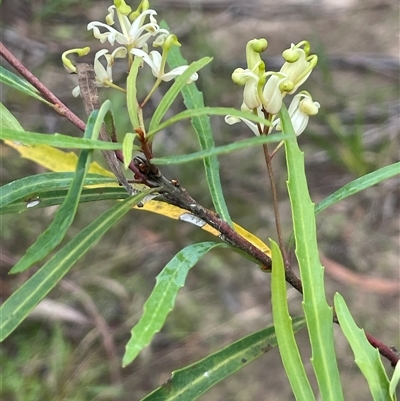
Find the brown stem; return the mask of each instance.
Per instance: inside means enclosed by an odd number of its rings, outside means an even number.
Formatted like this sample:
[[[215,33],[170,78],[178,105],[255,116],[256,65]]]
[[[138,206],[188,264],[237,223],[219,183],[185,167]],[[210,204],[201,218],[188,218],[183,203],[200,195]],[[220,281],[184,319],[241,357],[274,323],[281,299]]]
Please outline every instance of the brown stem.
[[[12,66],[30,83],[37,89],[44,99],[50,102],[50,106],[59,114],[64,117],[65,117],[81,130],[84,131],[86,126],[84,122],[77,116],[65,105],[35,76],[6,48],[2,42],[0,42],[0,55]]]
[[[365,332],[367,339],[371,345],[379,350],[380,354],[391,362],[392,367],[395,367],[397,363],[398,363],[400,359],[400,355],[399,354],[396,350],[391,348],[386,345],[380,340],[372,335],[366,332]]]
[[[147,185],[160,188],[159,192],[163,194],[165,200],[172,204],[190,212],[204,221],[212,227],[219,231],[221,239],[229,243],[254,258],[263,266],[265,270],[269,270],[272,266],[271,258],[235,231],[228,223],[223,220],[214,212],[201,206],[198,202],[193,199],[183,187],[175,185],[169,180],[163,176],[159,170],[154,174],[153,172],[154,166],[148,161],[142,158],[137,157],[133,160],[147,178]],[[286,275],[287,281],[301,293],[302,289],[301,281],[290,270]]]
[[[273,199],[274,212],[275,218],[275,222],[277,231],[278,241],[286,267],[288,264],[288,260],[287,255],[283,241],[283,237],[282,230],[279,207],[279,204],[276,187],[273,171],[272,165],[272,161],[269,153],[268,144],[263,145],[264,156],[266,164],[270,182]]]
[[[30,83],[42,94],[43,98],[50,102],[50,106],[60,115],[66,118],[80,130],[84,131],[87,125],[74,113],[65,105],[34,75],[6,48],[2,42],[0,42],[0,55],[26,79]],[[134,172],[137,177],[145,181],[146,179],[136,167],[133,162],[129,164],[129,169]],[[115,151],[116,156],[120,162],[124,161],[122,152],[118,150]]]

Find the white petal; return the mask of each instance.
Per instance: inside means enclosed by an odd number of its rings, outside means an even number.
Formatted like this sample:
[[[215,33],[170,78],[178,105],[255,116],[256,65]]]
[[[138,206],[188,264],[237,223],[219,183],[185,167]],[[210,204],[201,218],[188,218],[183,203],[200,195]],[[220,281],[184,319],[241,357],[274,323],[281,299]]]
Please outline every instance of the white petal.
[[[282,104],[282,93],[280,88],[280,84],[287,79],[286,76],[279,76],[273,73],[269,78],[264,87],[263,92],[263,97],[262,101],[265,108],[268,113],[272,114],[276,114],[280,111]]]
[[[260,135],[257,124],[256,124],[249,120],[241,117],[237,117],[229,115],[228,114],[225,118],[225,122],[229,124],[230,125],[232,125],[236,123],[241,121],[245,123],[257,137],[258,136]]]
[[[72,91],[73,98],[74,97],[76,97],[80,96],[80,89],[79,85],[75,87]]]
[[[111,67],[108,66],[108,61],[107,64],[107,70],[98,59],[102,56],[107,56],[105,55],[109,52],[108,51],[107,49],[102,49],[96,53],[94,60],[94,70],[96,77],[96,82],[98,86],[102,86],[105,81],[110,81],[112,80],[111,73]]]
[[[107,39],[111,45],[114,45],[116,39],[118,43],[123,44],[128,44],[125,42],[127,42],[123,35],[115,29],[106,24],[100,22],[94,21],[95,22],[90,22],[87,27],[88,30],[93,29],[93,33],[95,38],[99,39],[101,43],[104,43]],[[97,26],[103,27],[109,32],[101,33],[100,31]]]
[[[127,50],[126,47],[122,46],[120,46],[113,50],[113,52],[111,54],[112,58],[125,58],[127,54]]]
[[[151,56],[143,51],[143,50],[135,48],[133,48],[130,52],[133,54],[138,56],[142,58],[144,62],[146,62],[150,67],[154,76],[158,78],[160,73],[160,68],[162,56],[159,53],[155,51],[151,52]]]
[[[231,115],[227,115],[226,117],[225,115],[225,122],[230,125],[236,124],[237,123],[241,121],[240,119]]]
[[[162,80],[166,82],[168,82],[178,76],[182,75],[184,72],[188,67],[189,66],[179,66],[170,71],[162,76]],[[187,84],[197,80],[198,79],[198,75],[197,73],[193,73],[187,82]]]

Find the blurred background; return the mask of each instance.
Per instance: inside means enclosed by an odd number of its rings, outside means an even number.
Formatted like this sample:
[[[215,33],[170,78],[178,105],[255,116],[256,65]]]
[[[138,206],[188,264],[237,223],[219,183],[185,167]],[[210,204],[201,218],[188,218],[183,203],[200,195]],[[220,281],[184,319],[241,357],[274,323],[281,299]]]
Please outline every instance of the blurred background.
[[[213,250],[193,268],[163,329],[132,365],[124,369],[120,367],[124,346],[161,269],[185,245],[214,238],[191,225],[135,210],[112,229],[89,251],[21,326],[1,345],[2,383],[0,394],[3,401],[72,400],[138,400],[167,380],[171,372],[194,362],[242,337],[271,324],[270,277],[244,258],[225,250]],[[321,105],[319,114],[313,118],[298,142],[304,151],[312,199],[317,203],[349,181],[399,160],[399,2],[394,0],[272,1],[207,1],[160,0],[150,2],[160,20],[165,19],[182,44],[183,55],[189,62],[211,55],[215,60],[200,72],[198,84],[208,106],[241,107],[243,88],[231,82],[231,72],[238,67],[245,67],[245,47],[248,40],[265,36],[270,46],[263,56],[269,70],[279,70],[282,63],[281,52],[293,43],[308,39],[319,58],[318,65],[304,86]],[[400,204],[399,177],[395,177],[345,200],[318,215],[318,233],[329,301],[337,291],[343,294],[358,324],[390,346],[399,347],[399,318]],[[61,62],[61,53],[67,49],[90,45],[93,53],[103,47],[85,27],[92,20],[104,21],[110,1],[74,0],[44,1],[4,0],[0,6],[2,40],[9,50],[82,119],[86,119],[81,100],[71,97],[76,77],[66,74]],[[276,237],[272,204],[262,149],[252,148],[220,157],[222,183],[232,219],[265,240]],[[209,401],[294,400],[276,348],[250,364],[199,399]],[[3,301],[40,266],[18,276],[8,276],[8,272],[51,221],[56,209],[48,208],[1,216],[0,295]],[[75,127],[42,104],[1,85],[0,99],[29,131],[82,135]],[[354,363],[352,354],[339,329],[334,329],[346,400],[370,400],[368,386]],[[189,153],[199,148],[189,122],[183,122],[156,136],[155,156]],[[178,179],[194,198],[207,207],[212,207],[201,162],[161,169],[167,177]],[[25,176],[43,172],[43,168],[19,157],[15,151],[1,143],[0,179],[2,185]],[[285,239],[289,240],[291,224],[283,156],[279,153],[274,161]],[[227,126],[223,118],[211,118],[217,145],[226,144],[253,135],[242,125]],[[106,202],[82,205],[65,241],[70,239],[112,203]],[[113,101],[120,137],[131,128],[122,96],[104,88],[100,95]],[[308,372],[312,372],[306,333],[300,332],[298,338]],[[292,288],[288,292],[293,315],[301,315],[300,296]],[[168,87],[167,83],[152,99],[145,111],[148,117]],[[140,92],[143,99],[154,82],[144,71]],[[183,104],[177,100],[168,115],[183,111]],[[122,83],[126,73],[122,67],[113,74]],[[104,165],[100,154],[95,159]]]

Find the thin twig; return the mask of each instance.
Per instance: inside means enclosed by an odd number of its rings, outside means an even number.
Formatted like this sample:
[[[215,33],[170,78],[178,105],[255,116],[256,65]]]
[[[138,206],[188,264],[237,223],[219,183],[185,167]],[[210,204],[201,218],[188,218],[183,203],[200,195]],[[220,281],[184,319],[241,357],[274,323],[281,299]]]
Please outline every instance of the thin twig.
[[[279,205],[275,181],[273,173],[272,160],[269,154],[269,150],[267,144],[263,145],[264,155],[269,176],[274,208],[275,221],[277,232],[279,246],[281,251],[285,266],[285,271],[286,281],[292,285],[292,283],[296,283],[296,289],[300,288],[302,289],[301,281],[296,275],[292,269],[285,247],[283,240],[282,228],[280,216]]]
[[[44,99],[48,101],[53,109],[61,116],[65,117],[81,130],[84,131],[86,126],[84,122],[77,116],[65,105],[34,75],[6,48],[2,42],[0,42],[0,55],[12,66],[30,83],[37,89]]]
[[[268,144],[263,145],[264,156],[266,164],[269,177],[273,201],[275,220],[276,227],[277,231],[278,241],[282,254],[286,266],[288,261],[288,260],[283,240],[279,207],[279,203],[273,171],[272,164],[272,160],[269,154]]]
[[[392,367],[395,367],[398,362],[400,361],[400,357],[399,352],[398,352],[394,349],[391,348],[386,345],[380,340],[372,335],[366,332],[365,333],[367,339],[371,345],[379,350],[380,354],[391,362]]]
[[[50,106],[60,115],[66,118],[80,130],[85,132],[86,124],[82,120],[65,105],[34,75],[5,47],[1,41],[0,43],[0,55],[13,67],[30,83],[37,89],[44,99],[50,102]],[[131,162],[128,168],[139,178],[144,180],[145,178],[136,168],[136,166]],[[121,151],[117,150],[114,152],[119,161],[123,163],[123,155]]]
[[[273,154],[271,156],[269,152],[268,144],[263,144],[263,151],[268,173],[273,200],[274,213],[279,247],[281,251],[285,266],[286,279],[292,281],[297,282],[301,282],[293,271],[290,263],[284,243],[283,238],[282,228],[280,216],[279,206],[279,202],[276,187],[273,170],[272,164],[272,160]],[[259,131],[261,135],[268,135],[270,131],[270,126],[265,126],[263,131]],[[264,116],[267,120],[271,121],[271,115],[264,109]]]

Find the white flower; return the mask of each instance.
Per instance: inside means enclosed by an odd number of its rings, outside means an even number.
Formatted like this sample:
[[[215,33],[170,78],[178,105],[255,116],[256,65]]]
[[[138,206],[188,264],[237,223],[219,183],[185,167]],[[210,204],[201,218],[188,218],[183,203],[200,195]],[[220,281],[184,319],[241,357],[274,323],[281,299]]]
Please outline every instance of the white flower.
[[[152,51],[148,54],[142,50],[136,48],[129,51],[133,54],[142,58],[150,67],[154,76],[158,79],[162,80],[166,82],[170,81],[176,77],[183,74],[183,73],[189,66],[180,66],[166,73],[165,74],[164,69],[165,63],[163,63],[162,55],[157,51]],[[190,83],[198,79],[198,74],[194,73],[190,78],[187,83]]]
[[[244,85],[243,99],[243,103],[251,110],[255,109],[261,105],[261,102],[258,95],[258,89],[259,77],[253,70],[247,69],[237,68],[232,74],[232,80],[236,83],[240,85]]]
[[[114,50],[110,55],[107,49],[103,49],[97,52],[94,59],[94,70],[96,78],[96,85],[100,87],[108,87],[113,82],[112,75],[112,67],[114,63],[114,58],[122,58],[126,57],[127,52],[125,47],[121,46]],[[102,56],[106,57],[107,64],[106,69],[98,59]]]
[[[313,102],[312,97],[306,92],[300,92],[299,94],[295,95],[288,109],[288,112],[291,119],[292,123],[296,136],[299,136],[305,129],[307,125],[309,120],[309,116],[317,114],[320,107],[320,104],[317,102]],[[276,119],[273,123],[276,127],[277,130],[281,130],[280,119]]]
[[[299,47],[302,42],[300,42],[297,46],[292,43],[290,49],[285,50],[282,55],[286,61],[281,68],[280,72],[287,75],[288,80],[293,83],[293,87],[286,91],[290,94],[294,93],[298,88],[301,85],[305,82],[311,73],[316,64],[318,59],[316,55],[307,56],[307,52],[303,49]]]
[[[121,46],[114,50],[110,55],[107,49],[103,49],[96,52],[94,59],[94,69],[96,81],[96,86],[101,87],[111,87],[109,86],[117,87],[113,84],[112,71],[112,67],[114,63],[114,58],[122,58],[126,57],[127,51],[125,47]],[[74,97],[78,97],[80,94],[80,87],[78,86],[73,89],[72,93]],[[106,68],[99,60],[100,56],[104,56],[106,60]]]
[[[111,45],[114,45],[115,41],[120,44],[126,46],[130,49],[134,47],[141,48],[145,45],[149,38],[160,33],[169,33],[164,29],[160,29],[156,19],[153,16],[157,14],[155,10],[149,9],[144,11],[131,23],[128,17],[120,12],[118,10],[115,6],[110,6],[108,9],[109,13],[107,20],[113,23],[115,10],[116,10],[121,30],[121,32],[107,24],[97,21],[90,22],[87,27],[88,30],[93,29],[93,35],[103,43],[108,40]],[[107,32],[101,33],[98,27],[102,27],[106,29]],[[145,20],[148,14],[150,22],[145,25]]]
[[[295,95],[288,109],[288,111],[296,136],[300,135],[305,129],[309,121],[309,117],[318,113],[320,106],[319,102],[313,102],[312,97],[305,91]],[[259,126],[251,121],[245,118],[228,115],[225,118],[225,122],[231,125],[242,121],[249,127],[256,136],[260,135]],[[275,119],[272,123],[276,130],[281,131],[282,129],[280,122],[280,119]],[[264,117],[260,106],[257,110],[257,115],[260,117]],[[264,125],[260,124],[261,131],[264,131]]]

